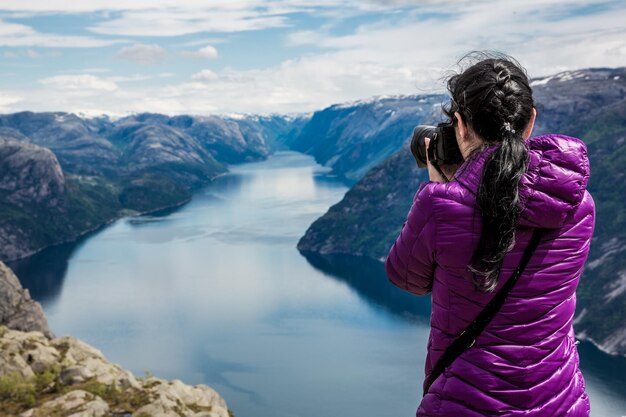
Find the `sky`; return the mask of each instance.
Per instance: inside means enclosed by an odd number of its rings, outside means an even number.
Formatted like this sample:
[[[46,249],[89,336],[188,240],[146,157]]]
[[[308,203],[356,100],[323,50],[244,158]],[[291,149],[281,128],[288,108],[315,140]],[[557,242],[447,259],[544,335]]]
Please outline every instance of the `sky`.
[[[443,91],[446,75],[457,69],[458,60],[471,50],[498,50],[517,58],[533,78],[581,68],[626,66],[626,0],[352,0],[0,0],[0,114],[21,111],[64,111],[92,115],[108,114],[114,116],[143,112],[171,114],[289,114],[311,112],[331,105],[379,96],[435,93]]]

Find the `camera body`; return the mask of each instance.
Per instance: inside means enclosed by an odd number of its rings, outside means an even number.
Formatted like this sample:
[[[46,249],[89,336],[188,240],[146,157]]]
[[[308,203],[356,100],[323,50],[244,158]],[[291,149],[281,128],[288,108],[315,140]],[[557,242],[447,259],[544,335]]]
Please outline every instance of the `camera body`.
[[[411,151],[417,163],[418,167],[423,168],[427,166],[426,149],[425,138],[429,136],[430,140],[428,151],[428,160],[435,165],[439,165],[458,164],[464,161],[463,157],[457,143],[454,127],[451,123],[441,123],[436,126],[420,125],[415,127],[413,133],[410,145]]]

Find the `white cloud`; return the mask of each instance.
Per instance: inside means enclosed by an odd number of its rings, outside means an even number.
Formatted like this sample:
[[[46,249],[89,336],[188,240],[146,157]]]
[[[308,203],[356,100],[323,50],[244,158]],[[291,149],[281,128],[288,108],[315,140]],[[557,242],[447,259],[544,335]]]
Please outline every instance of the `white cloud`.
[[[31,49],[27,49],[29,50],[24,51],[24,55],[29,58],[33,59],[41,57],[40,56],[40,54],[36,51]]]
[[[70,70],[66,70],[63,72],[68,73],[104,73],[111,72],[111,68],[101,67],[88,67],[90,68],[85,68]]]
[[[218,75],[214,72],[208,69],[205,69],[201,71],[192,75],[192,80],[202,82],[209,82],[214,81],[218,79]]]
[[[13,23],[0,19],[0,46],[17,47],[27,47],[31,46],[44,47],[84,48],[106,46],[126,42],[122,40],[100,39],[82,36],[71,36],[59,35],[48,33],[40,33],[29,26],[21,24]],[[5,6],[1,5],[0,10]]]
[[[324,40],[324,35],[320,31],[308,30],[299,31],[293,32],[288,35],[287,40],[288,45],[292,46],[313,45],[320,43]]]
[[[46,78],[39,81],[42,85],[58,90],[61,90],[71,92],[77,92],[87,94],[95,92],[109,92],[117,90],[118,88],[117,84],[111,80],[88,74],[81,74],[79,75],[59,75]]]
[[[106,78],[105,80],[107,81],[111,81],[115,83],[124,82],[143,81],[148,80],[154,78],[152,75],[144,74],[132,74],[134,75],[122,76],[111,76]]]
[[[123,48],[115,55],[119,58],[142,64],[156,64],[161,62],[166,58],[167,54],[165,50],[160,46],[156,44],[135,44]]]
[[[210,8],[196,10],[182,9],[165,10],[153,9],[125,12],[119,17],[99,23],[89,28],[92,32],[101,34],[131,36],[178,36],[204,32],[235,32],[255,30],[283,26],[287,26],[287,17],[280,15],[264,15],[253,9]]]
[[[290,26],[289,16],[295,13],[315,13],[320,16],[358,14],[366,12],[391,11],[413,5],[437,3],[437,0],[363,0],[358,2],[346,0],[210,0],[184,0],[94,0],[69,2],[65,0],[3,0],[0,9],[18,14],[57,13],[80,13],[97,12],[105,19],[92,25],[89,29],[97,34],[132,36],[178,36],[188,34],[207,32],[218,32],[227,33]],[[470,0],[447,0],[455,4]]]
[[[22,97],[14,95],[13,94],[0,91],[0,111],[3,112],[10,111],[13,105],[22,101]]]
[[[302,9],[314,7],[340,7],[357,8],[365,10],[385,10],[421,4],[451,3],[456,4],[472,0],[364,0],[358,3],[350,0],[213,0],[209,1],[203,0],[186,0],[182,2],[178,0],[94,0],[69,2],[65,0],[30,0],[26,3],[22,0],[2,0],[2,9],[15,12],[48,13],[54,12],[61,13],[105,12],[110,11],[137,11],[149,9],[183,9],[196,10],[213,8],[218,9],[229,9],[233,10],[251,8],[259,8],[272,13],[277,13],[295,8]]]
[[[210,45],[208,45],[203,47],[196,51],[185,51],[181,53],[181,55],[192,58],[205,59],[214,59],[218,57],[218,52],[216,48]]]
[[[213,37],[211,38],[204,38],[191,41],[185,42],[180,45],[185,46],[200,46],[210,44],[216,44],[228,42],[226,38],[221,38]]]

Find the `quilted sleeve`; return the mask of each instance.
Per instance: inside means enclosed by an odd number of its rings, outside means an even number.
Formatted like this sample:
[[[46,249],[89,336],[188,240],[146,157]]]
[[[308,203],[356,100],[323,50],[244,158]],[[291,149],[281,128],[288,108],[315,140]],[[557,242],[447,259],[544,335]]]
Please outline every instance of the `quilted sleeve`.
[[[432,206],[432,189],[437,183],[428,181],[423,183],[416,193],[406,220],[385,261],[385,267],[388,278],[396,286],[415,295],[423,295],[431,293],[434,269],[436,225],[434,221]]]

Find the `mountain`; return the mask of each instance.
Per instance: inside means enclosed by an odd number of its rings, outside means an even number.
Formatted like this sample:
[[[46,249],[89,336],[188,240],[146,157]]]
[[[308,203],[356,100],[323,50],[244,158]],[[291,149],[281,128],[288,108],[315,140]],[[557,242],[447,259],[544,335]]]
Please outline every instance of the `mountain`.
[[[21,257],[49,244],[74,239],[87,230],[93,229],[115,216],[119,205],[111,186],[95,178],[87,178],[65,175],[54,153],[48,149],[28,143],[0,139],[0,216],[0,259],[13,259]]]
[[[203,384],[189,386],[178,380],[168,381],[149,375],[139,378],[116,364],[109,362],[99,350],[71,336],[54,337],[48,328],[47,321],[39,304],[31,299],[27,290],[23,289],[12,271],[0,261],[0,367],[0,414],[7,416],[33,417],[44,416],[66,417],[77,416],[106,417],[111,416],[151,416],[232,417],[232,413],[221,396],[211,388]]]
[[[626,188],[626,68],[609,69],[599,68],[560,73],[550,77],[533,80],[532,84],[538,108],[538,117],[535,134],[552,133],[556,132],[582,138],[587,143],[591,167],[591,175],[588,188],[595,200],[597,214],[595,232],[590,254],[578,290],[578,310],[575,322],[575,328],[579,337],[588,339],[607,352],[626,355],[626,208],[625,199]],[[418,170],[406,142],[395,153],[372,169],[346,193],[343,199],[312,224],[298,243],[298,249],[305,254],[315,253],[319,255],[344,254],[364,256],[383,262],[405,219],[419,184],[427,178],[426,170]]]
[[[28,256],[50,245],[73,240],[84,234],[125,215],[149,212],[182,204],[190,199],[192,191],[228,171],[227,164],[265,159],[276,149],[283,149],[295,130],[304,123],[306,117],[255,116],[251,115],[234,117],[202,116],[170,116],[146,113],[113,120],[106,117],[82,118],[74,114],[57,112],[43,113],[21,112],[0,116],[0,242],[0,260],[12,260]]]
[[[113,171],[120,152],[109,141],[97,134],[87,121],[73,114],[67,113],[43,113],[21,112],[7,115],[0,115],[0,135],[5,131],[10,131],[22,136],[22,140],[50,149],[55,154],[65,171],[85,175],[99,175],[105,170]]]
[[[115,142],[120,130],[127,126],[139,125],[168,126],[188,136],[207,151],[212,157],[221,162],[229,164],[255,161],[264,159],[276,149],[284,148],[283,142],[288,140],[291,131],[306,121],[307,117],[241,115],[219,116],[195,116],[183,115],[170,117],[165,115],[148,113],[142,113],[120,119],[113,124],[100,123],[100,133]]]
[[[343,177],[349,182],[354,182],[359,179],[370,169],[399,149],[412,132],[414,127],[419,124],[433,124],[439,121],[438,109],[445,99],[443,95],[425,95],[423,96],[408,96],[386,97],[334,105],[314,113],[289,143],[291,149],[313,155],[318,163],[331,167],[333,173]]]

